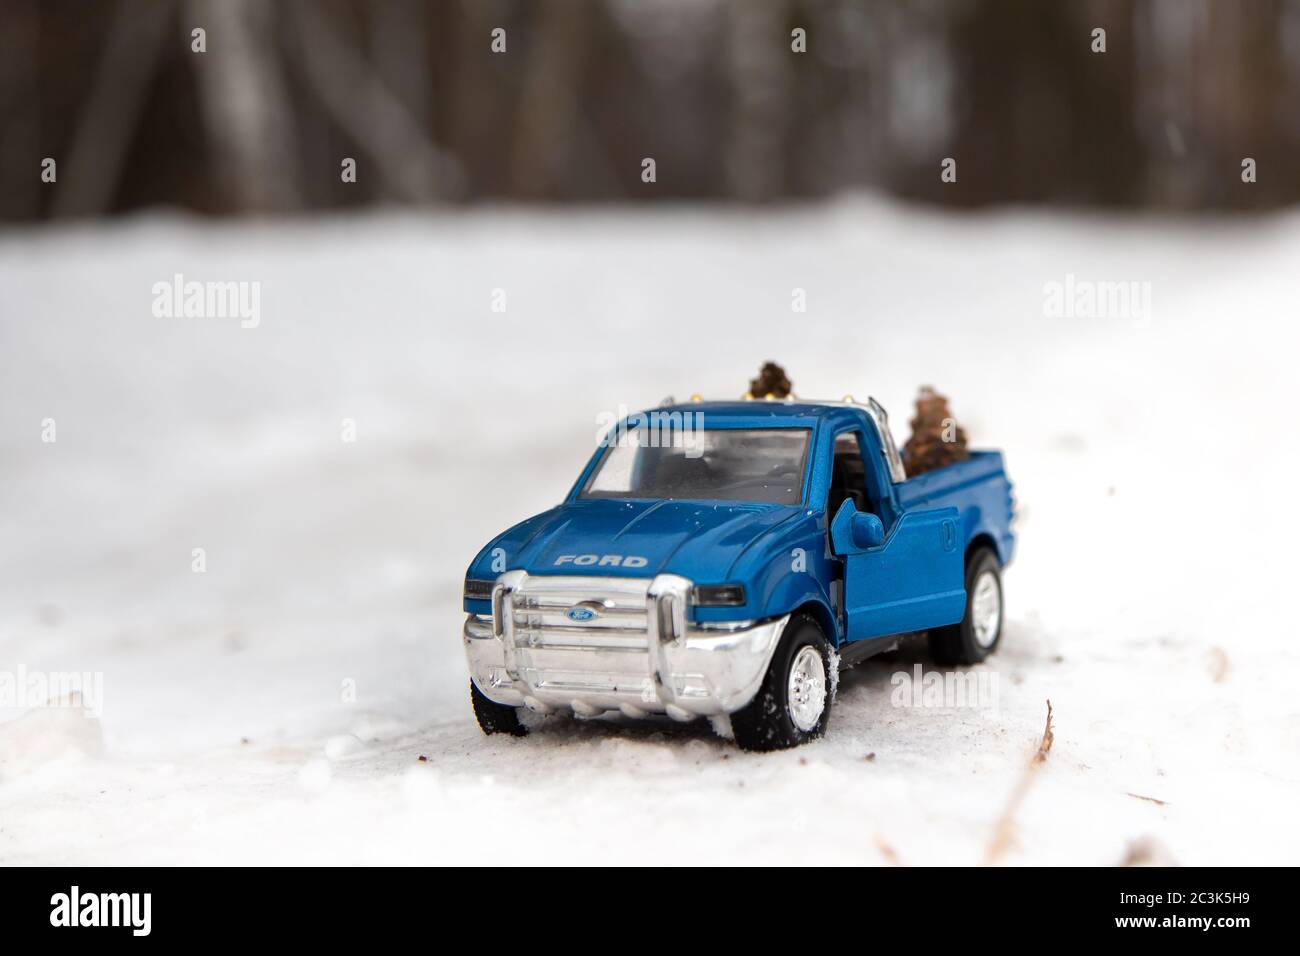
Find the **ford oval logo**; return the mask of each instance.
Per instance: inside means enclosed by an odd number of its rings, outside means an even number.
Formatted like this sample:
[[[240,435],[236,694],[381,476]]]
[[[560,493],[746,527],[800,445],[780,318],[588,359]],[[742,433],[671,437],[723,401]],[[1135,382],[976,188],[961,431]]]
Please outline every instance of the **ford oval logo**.
[[[598,616],[598,612],[590,607],[580,605],[569,608],[565,613],[566,617],[570,620],[576,622],[587,622],[593,620]]]

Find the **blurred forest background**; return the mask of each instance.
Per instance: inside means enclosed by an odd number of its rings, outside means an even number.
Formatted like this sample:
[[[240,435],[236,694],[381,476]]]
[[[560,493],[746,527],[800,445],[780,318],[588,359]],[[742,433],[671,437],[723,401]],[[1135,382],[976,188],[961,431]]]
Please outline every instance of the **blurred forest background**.
[[[1259,209],[1297,202],[1300,190],[1300,0],[478,0],[3,0],[0,17],[0,218],[11,221],[108,215],[161,204],[211,214],[282,213],[379,203],[428,205],[490,201],[606,202],[690,200],[761,202],[813,198],[861,187],[956,207],[1014,203],[1191,209]],[[958,182],[942,183],[939,164],[946,156],[958,159]],[[42,158],[57,160],[57,189],[40,182]],[[340,182],[341,158],[357,159],[357,183]],[[1240,162],[1257,160],[1258,182],[1243,185]],[[206,30],[206,53],[191,52],[191,30]],[[806,30],[806,53],[791,52],[791,30]],[[655,158],[657,182],[641,182],[644,157]],[[1093,29],[1106,29],[1106,53],[1093,53]],[[492,52],[492,30],[505,29],[506,52]]]

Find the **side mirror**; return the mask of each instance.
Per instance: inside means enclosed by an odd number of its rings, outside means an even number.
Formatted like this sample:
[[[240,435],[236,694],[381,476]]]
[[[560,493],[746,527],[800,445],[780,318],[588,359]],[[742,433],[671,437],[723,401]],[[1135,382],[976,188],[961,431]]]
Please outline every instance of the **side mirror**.
[[[884,531],[882,522],[875,514],[860,512],[854,512],[851,528],[853,540],[856,546],[865,550],[880,545],[884,539]]]
[[[834,517],[831,527],[831,538],[834,552],[841,556],[858,553],[880,545],[884,540],[884,531],[882,522],[875,514],[858,512],[852,499],[845,499]]]

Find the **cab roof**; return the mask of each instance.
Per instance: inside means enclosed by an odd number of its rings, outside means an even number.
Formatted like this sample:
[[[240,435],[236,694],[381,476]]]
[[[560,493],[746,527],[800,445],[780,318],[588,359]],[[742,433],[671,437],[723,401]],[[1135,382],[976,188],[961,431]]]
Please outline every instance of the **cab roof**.
[[[824,421],[832,425],[859,423],[867,411],[862,407],[846,403],[823,403],[795,400],[768,400],[714,401],[695,401],[670,404],[647,410],[643,414],[703,414],[703,427],[708,428],[711,422],[720,427],[786,428],[799,427],[811,428]]]

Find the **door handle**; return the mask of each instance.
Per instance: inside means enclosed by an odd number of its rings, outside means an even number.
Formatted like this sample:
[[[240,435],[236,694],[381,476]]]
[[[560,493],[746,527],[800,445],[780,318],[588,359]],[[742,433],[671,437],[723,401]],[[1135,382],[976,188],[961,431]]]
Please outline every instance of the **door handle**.
[[[945,552],[952,552],[956,547],[957,540],[955,522],[951,519],[944,519],[941,523],[941,537],[942,547]]]

